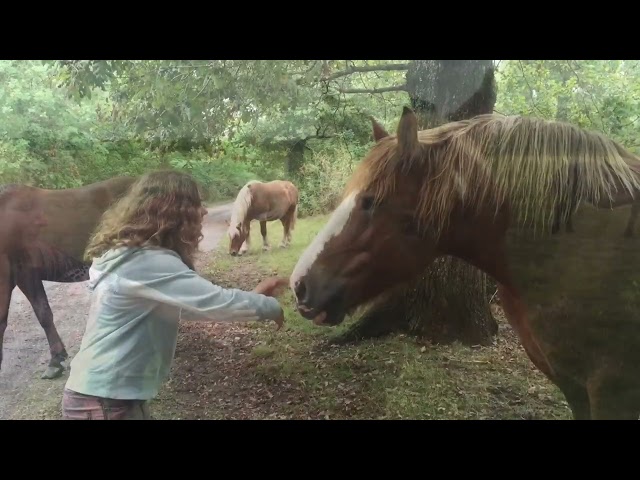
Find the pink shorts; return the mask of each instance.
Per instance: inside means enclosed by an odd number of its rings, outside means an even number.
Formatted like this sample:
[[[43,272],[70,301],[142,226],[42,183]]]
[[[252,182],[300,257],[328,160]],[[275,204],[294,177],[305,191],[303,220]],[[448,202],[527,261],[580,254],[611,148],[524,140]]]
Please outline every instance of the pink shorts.
[[[68,420],[150,420],[150,416],[147,401],[141,400],[131,400],[109,399],[81,394],[65,388],[62,401],[62,407],[63,419]]]

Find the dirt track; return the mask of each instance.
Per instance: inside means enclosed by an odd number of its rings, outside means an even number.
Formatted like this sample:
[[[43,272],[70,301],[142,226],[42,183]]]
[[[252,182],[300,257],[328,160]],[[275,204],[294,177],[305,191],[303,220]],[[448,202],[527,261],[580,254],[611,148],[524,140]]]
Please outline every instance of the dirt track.
[[[40,376],[46,368],[50,357],[49,350],[45,335],[29,303],[17,287],[13,292],[9,314],[8,325],[4,338],[4,356],[0,374],[0,419],[10,419],[16,406],[20,403],[24,389],[34,380],[51,382],[51,380],[40,380]],[[87,282],[68,284],[44,282],[45,288],[54,317],[54,322],[71,358],[77,351],[83,335],[90,299]],[[208,208],[210,213],[205,218],[203,230],[204,238],[200,245],[201,251],[206,252],[213,250],[223,237],[226,228],[225,221],[228,217],[231,203]]]

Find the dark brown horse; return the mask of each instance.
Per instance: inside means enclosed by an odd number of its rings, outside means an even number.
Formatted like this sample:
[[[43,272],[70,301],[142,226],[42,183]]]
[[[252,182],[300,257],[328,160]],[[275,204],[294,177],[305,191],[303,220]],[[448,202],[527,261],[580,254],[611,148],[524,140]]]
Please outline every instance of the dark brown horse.
[[[120,177],[72,189],[50,190],[20,185],[0,186],[0,217],[3,221],[0,236],[0,366],[2,361],[2,349],[12,291],[17,285],[29,301],[46,335],[50,349],[51,359],[43,378],[55,378],[63,372],[62,362],[69,357],[54,324],[53,316],[42,281],[63,282],[79,282],[88,280],[88,265],[83,258],[87,244],[104,211],[129,188],[136,179],[131,177]]]
[[[607,137],[567,124],[531,118],[486,115],[418,132],[416,118],[410,109],[404,110],[395,135],[388,135],[380,125],[373,126],[376,143],[352,177],[343,200],[326,225],[302,255],[290,278],[300,314],[318,324],[335,325],[343,321],[346,314],[395,286],[418,277],[438,256],[453,255],[483,270],[499,283],[499,294],[505,313],[531,361],[562,390],[576,419],[639,419],[640,405],[640,242],[622,235],[634,199],[640,191],[640,159]],[[550,234],[558,205],[565,205],[559,219],[564,222],[576,204],[580,206],[573,216],[574,234]],[[575,186],[569,182],[571,171],[575,171]],[[577,201],[573,205],[566,199],[572,194]]]
[[[270,246],[267,237],[267,222],[278,220],[282,222],[284,233],[280,247],[284,248],[290,245],[291,239],[291,233],[294,229],[297,217],[298,202],[299,198],[298,190],[291,182],[278,180],[269,182],[251,181],[242,187],[237,196],[232,208],[231,218],[227,223],[230,243],[229,250],[230,255],[242,255],[250,248],[250,221],[259,220],[263,242],[263,250],[268,250]]]

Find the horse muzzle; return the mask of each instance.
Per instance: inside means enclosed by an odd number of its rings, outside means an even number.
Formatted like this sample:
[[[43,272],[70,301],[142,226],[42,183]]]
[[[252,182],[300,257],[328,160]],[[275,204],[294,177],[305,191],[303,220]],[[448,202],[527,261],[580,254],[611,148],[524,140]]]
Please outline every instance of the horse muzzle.
[[[297,305],[297,309],[301,316],[312,321],[317,325],[336,325],[342,323],[345,317],[345,283],[335,278],[324,281],[307,276],[298,281],[294,288],[294,293]]]

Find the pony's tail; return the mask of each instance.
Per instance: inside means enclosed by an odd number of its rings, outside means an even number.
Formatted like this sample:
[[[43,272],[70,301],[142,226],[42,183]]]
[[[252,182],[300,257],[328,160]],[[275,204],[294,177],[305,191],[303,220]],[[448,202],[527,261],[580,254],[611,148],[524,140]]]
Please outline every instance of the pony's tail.
[[[298,214],[298,203],[296,203],[294,209],[290,224],[290,231],[293,231],[295,228],[296,223]]]

